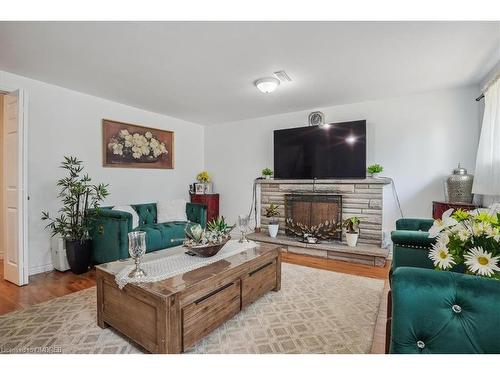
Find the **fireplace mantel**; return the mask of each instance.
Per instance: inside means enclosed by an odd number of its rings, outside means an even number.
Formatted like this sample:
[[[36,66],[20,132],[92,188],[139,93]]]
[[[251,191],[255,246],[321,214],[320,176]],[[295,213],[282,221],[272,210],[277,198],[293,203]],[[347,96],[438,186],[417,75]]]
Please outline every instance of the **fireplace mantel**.
[[[301,193],[322,195],[327,194],[342,195],[342,220],[355,216],[361,218],[359,241],[359,247],[353,250],[353,255],[373,247],[381,248],[383,236],[382,228],[383,206],[383,187],[392,183],[389,178],[369,178],[363,179],[328,179],[324,180],[274,179],[260,179],[257,183],[257,219],[256,232],[261,231],[262,235],[266,236],[269,219],[265,217],[265,210],[271,202],[279,205],[280,216],[278,218],[280,225],[280,238],[286,237],[285,231],[285,199],[288,194]],[[345,234],[340,242],[330,244],[335,247],[344,249],[347,254],[349,250],[345,244]],[[297,248],[301,247],[297,238]],[[293,241],[291,237],[286,238]]]
[[[315,185],[332,184],[374,184],[387,185],[391,183],[391,179],[384,177],[370,177],[363,179],[260,179],[256,182],[263,185],[272,184],[289,184],[310,185],[317,184]]]

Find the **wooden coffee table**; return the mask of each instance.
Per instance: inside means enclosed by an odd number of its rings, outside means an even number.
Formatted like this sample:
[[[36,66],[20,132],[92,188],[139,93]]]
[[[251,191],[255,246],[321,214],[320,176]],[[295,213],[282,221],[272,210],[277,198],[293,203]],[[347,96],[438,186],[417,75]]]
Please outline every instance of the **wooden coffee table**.
[[[132,264],[131,260],[113,262],[96,266],[97,292],[97,323],[102,329],[111,326],[152,353],[180,353],[192,346],[203,337],[270,290],[279,291],[281,286],[281,251],[279,246],[266,244],[262,244],[255,248],[250,249],[207,266],[157,282],[128,284],[120,290],[115,281],[115,275],[128,265]],[[152,260],[186,250],[179,247],[146,254],[144,261]]]

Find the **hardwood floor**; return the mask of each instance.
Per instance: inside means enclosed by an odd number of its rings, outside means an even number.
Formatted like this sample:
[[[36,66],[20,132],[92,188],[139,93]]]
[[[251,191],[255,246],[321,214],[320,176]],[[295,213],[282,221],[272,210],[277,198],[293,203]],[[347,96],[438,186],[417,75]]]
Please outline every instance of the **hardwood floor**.
[[[95,273],[93,270],[81,275],[77,275],[67,272],[52,271],[30,276],[28,286],[19,287],[3,279],[3,261],[0,260],[0,315],[19,309],[26,308],[35,304],[59,297],[81,290],[91,287],[95,285]]]
[[[52,271],[30,276],[28,285],[19,287],[3,279],[3,261],[0,260],[0,315],[19,309],[26,308],[35,304],[59,297],[91,287],[95,285],[95,271],[93,270],[81,275],[77,275],[67,272]],[[371,353],[382,355],[385,351],[385,326],[387,314],[387,306],[388,278],[390,267],[390,262],[383,268],[326,259],[315,258],[310,256],[290,253],[283,253],[282,260],[284,262],[343,273],[385,280],[385,285],[375,330]]]

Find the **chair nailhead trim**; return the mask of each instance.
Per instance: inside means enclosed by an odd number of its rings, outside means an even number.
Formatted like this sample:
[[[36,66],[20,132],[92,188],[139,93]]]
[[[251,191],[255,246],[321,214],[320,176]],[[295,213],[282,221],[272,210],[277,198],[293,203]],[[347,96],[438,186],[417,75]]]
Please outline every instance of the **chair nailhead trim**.
[[[423,349],[425,348],[425,344],[424,342],[419,340],[416,344],[419,349]]]
[[[457,314],[460,313],[461,313],[462,309],[460,306],[455,304],[455,305],[452,306],[452,311]]]

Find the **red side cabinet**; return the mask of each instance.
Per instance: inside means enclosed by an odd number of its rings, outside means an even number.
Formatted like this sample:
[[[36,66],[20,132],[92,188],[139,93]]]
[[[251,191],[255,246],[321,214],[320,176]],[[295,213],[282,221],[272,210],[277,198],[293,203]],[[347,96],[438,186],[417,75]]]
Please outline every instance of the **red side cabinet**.
[[[460,209],[467,211],[469,211],[480,207],[473,204],[463,203],[454,203],[439,201],[433,201],[432,204],[433,204],[432,213],[433,219],[441,219],[443,213],[449,209],[452,208],[455,210]]]
[[[196,203],[203,204],[207,206],[207,222],[219,217],[219,194],[190,194],[191,203]]]

